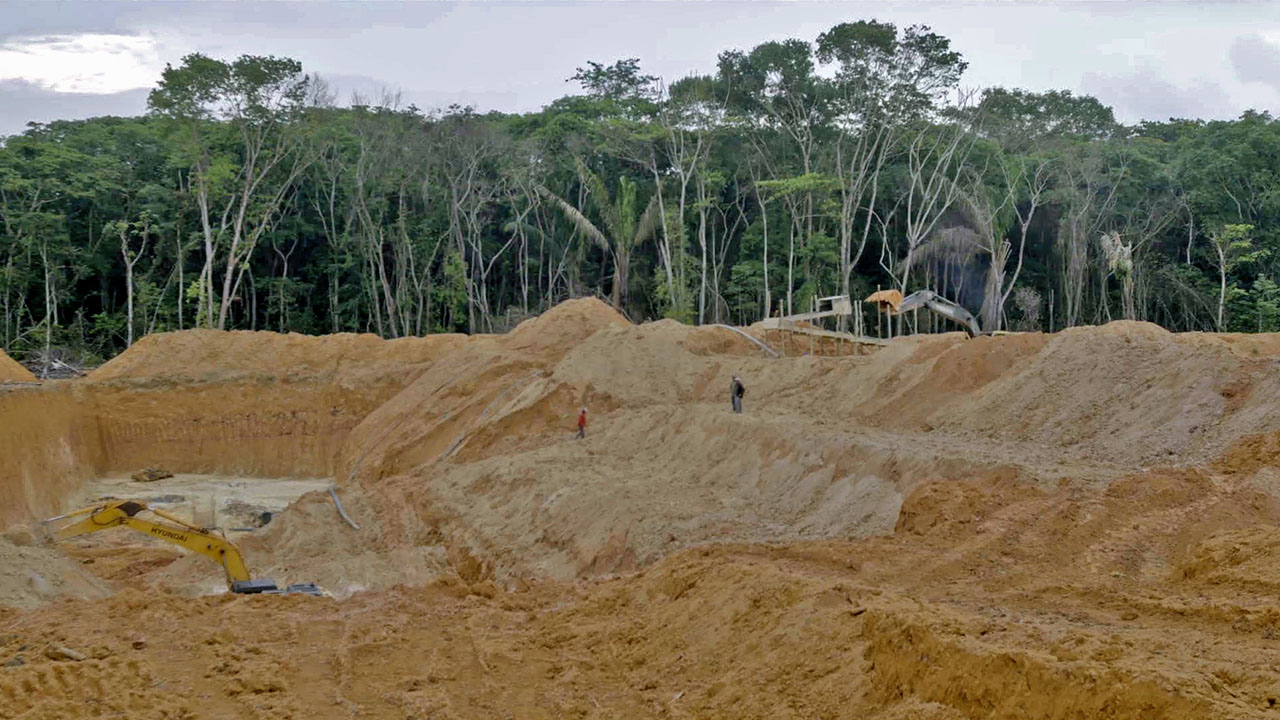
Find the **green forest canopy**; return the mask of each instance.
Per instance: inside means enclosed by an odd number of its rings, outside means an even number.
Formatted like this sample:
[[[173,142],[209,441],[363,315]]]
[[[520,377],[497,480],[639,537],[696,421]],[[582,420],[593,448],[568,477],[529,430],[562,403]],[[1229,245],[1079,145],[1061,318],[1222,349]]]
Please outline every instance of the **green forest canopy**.
[[[861,21],[838,25],[814,39],[793,39],[722,52],[715,73],[662,84],[631,59],[586,65],[571,78],[581,89],[529,114],[480,113],[458,105],[428,113],[387,95],[337,107],[322,81],[291,59],[250,55],[227,61],[194,54],[163,71],[144,116],[35,124],[0,146],[0,344],[28,360],[57,349],[94,358],[113,354],[146,333],[195,327],[261,329],[315,333],[354,331],[393,337],[447,331],[496,332],[567,297],[598,294],[638,320],[663,316],[695,323],[748,323],[777,312],[804,312],[817,296],[931,288],[968,306],[988,328],[1049,330],[1122,318],[1153,321],[1173,330],[1280,330],[1280,123],[1261,111],[1229,121],[1181,119],[1124,126],[1096,99],[1063,91],[961,90],[965,60],[928,27]]]

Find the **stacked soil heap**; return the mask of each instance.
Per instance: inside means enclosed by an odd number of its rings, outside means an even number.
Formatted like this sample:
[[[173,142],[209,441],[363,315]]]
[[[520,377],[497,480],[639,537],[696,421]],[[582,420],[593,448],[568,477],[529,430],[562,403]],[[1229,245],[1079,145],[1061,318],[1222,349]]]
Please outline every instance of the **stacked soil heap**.
[[[37,382],[37,378],[28,370],[0,349],[0,383],[20,383]]]

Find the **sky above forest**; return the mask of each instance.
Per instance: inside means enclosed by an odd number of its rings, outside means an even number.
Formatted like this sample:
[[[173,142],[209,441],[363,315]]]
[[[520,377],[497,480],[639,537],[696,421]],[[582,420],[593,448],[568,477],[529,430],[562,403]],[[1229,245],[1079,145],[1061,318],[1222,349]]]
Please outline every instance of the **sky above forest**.
[[[970,64],[962,85],[972,88],[1003,86],[1036,90],[1065,89],[1098,97],[1124,122],[1175,117],[1228,119],[1249,108],[1280,113],[1280,2],[722,2],[471,2],[467,3],[243,2],[63,2],[8,0],[0,4],[0,135],[20,132],[27,122],[141,113],[164,65],[195,51],[226,59],[245,53],[292,56],[327,79],[344,102],[353,91],[377,96],[384,88],[399,91],[403,101],[427,110],[455,103],[510,112],[532,111],[578,88],[564,81],[589,60],[604,62],[638,56],[643,70],[670,82],[691,73],[712,73],[719,52],[792,37],[810,40],[836,23],[872,18],[904,25],[923,23],[949,38]]]

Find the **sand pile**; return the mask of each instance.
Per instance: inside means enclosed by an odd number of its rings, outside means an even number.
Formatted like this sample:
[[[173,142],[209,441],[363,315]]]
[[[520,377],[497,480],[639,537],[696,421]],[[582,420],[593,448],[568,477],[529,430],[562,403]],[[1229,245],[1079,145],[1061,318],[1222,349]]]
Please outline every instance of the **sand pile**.
[[[1203,336],[1174,336],[1147,324],[1121,323],[1053,335],[1025,334],[967,340],[962,334],[902,339],[869,357],[772,359],[732,332],[662,321],[633,327],[596,300],[583,300],[557,308],[506,336],[473,340],[438,360],[415,382],[372,412],[352,431],[342,451],[338,477],[361,532],[337,524],[322,497],[304,521],[286,514],[275,531],[292,539],[266,542],[257,552],[271,568],[289,570],[346,588],[368,588],[462,571],[471,579],[491,578],[506,586],[536,578],[592,577],[642,568],[681,548],[713,542],[790,542],[822,538],[852,538],[893,531],[904,496],[924,481],[961,479],[1041,484],[1106,482],[1154,461],[1191,462],[1207,455],[1241,426],[1280,426],[1265,400],[1266,364],[1240,345]],[[747,414],[728,412],[728,380],[735,372],[747,379]],[[588,438],[573,439],[573,420],[582,404],[589,408]],[[411,572],[369,560],[378,556],[419,559]],[[1204,427],[1196,442],[1187,441],[1188,427]]]
[[[14,360],[0,348],[0,383],[13,382],[37,382],[37,378],[26,368]]]
[[[0,537],[0,606],[23,608],[35,607],[61,597],[88,598],[106,597],[110,592],[107,583],[96,576],[87,572],[74,560],[58,549],[38,544],[35,533],[23,528],[12,528]]]
[[[552,313],[541,318],[542,351],[531,352],[523,336],[470,346],[446,359],[371,415],[350,435],[339,479],[351,495],[351,513],[377,531],[354,533],[339,528],[345,541],[323,545],[359,558],[370,552],[435,547],[451,557],[478,558],[477,573],[511,583],[522,577],[571,577],[632,570],[688,544],[727,539],[779,541],[804,537],[856,536],[892,528],[901,494],[889,465],[918,466],[893,450],[853,446],[840,433],[811,437],[804,423],[770,413],[733,417],[723,400],[732,371],[763,367],[761,355],[724,357],[693,353],[686,347],[709,334],[666,321],[634,328],[606,316],[600,328],[578,344],[560,341],[560,327],[578,328],[575,316],[563,323]],[[273,552],[272,563],[324,576],[334,567],[329,558]],[[577,408],[586,404],[591,419],[587,441],[572,438]],[[332,579],[368,587],[394,582],[394,577],[346,575]],[[814,360],[796,365],[799,372],[811,371]],[[286,513],[282,527],[295,521]]]
[[[1280,426],[1280,377],[1275,372],[1275,356],[1240,354],[1234,346],[1202,334],[1173,335],[1151,324],[1117,322],[1098,328],[1076,328],[1057,334],[1042,350],[960,402],[935,414],[934,425],[972,430],[993,437],[1047,443],[1091,453],[1106,462],[1208,462],[1241,436]]]
[[[239,377],[262,378],[308,378],[339,379],[349,376],[358,377],[376,372],[413,374],[430,362],[466,343],[465,335],[443,335],[385,340],[370,334],[340,334],[324,336],[244,331],[189,330],[145,336],[123,353],[93,371],[89,378],[98,381],[125,379],[166,379],[186,382],[225,381]]]
[[[358,558],[389,552],[431,558],[424,576],[448,570],[438,560],[462,557],[468,573],[510,584],[524,579],[589,577],[641,568],[680,548],[711,542],[789,542],[817,538],[848,538],[891,532],[903,499],[919,482],[935,479],[1015,479],[1021,483],[1102,482],[1140,468],[1153,457],[1189,461],[1214,445],[1167,442],[1190,422],[1243,424],[1229,412],[1252,410],[1249,404],[1226,405],[1220,387],[1252,377],[1254,360],[1200,337],[1180,338],[1140,324],[1118,324],[1052,336],[1033,334],[967,340],[960,334],[904,339],[866,358],[768,358],[740,337],[727,340],[727,355],[709,351],[727,332],[664,321],[638,326],[622,324],[601,304],[585,300],[561,318],[557,310],[525,325],[515,336],[468,344],[433,365],[432,370],[368,416],[349,436],[338,476],[366,533],[334,528],[343,540],[323,543],[323,554],[300,540],[264,550],[274,567],[290,567],[353,587],[379,587],[398,579],[360,561],[335,563],[333,553]],[[728,413],[728,379],[736,372],[748,381],[747,414]],[[593,303],[602,309],[594,332],[583,332],[578,314]],[[589,407],[588,439],[572,438],[577,408]],[[1126,368],[1137,364],[1154,387],[1125,385]],[[1091,442],[1073,433],[1074,427],[1109,427]],[[1186,375],[1211,378],[1204,386],[1174,387]],[[310,532],[286,516],[281,524],[300,538]],[[1062,374],[1037,381],[1058,365]]]
[[[823,402],[850,422],[915,431],[943,431],[999,443],[1008,442],[1057,447],[1071,462],[1135,466],[1176,462],[1210,462],[1242,435],[1280,427],[1280,378],[1274,371],[1280,342],[1269,338],[1170,333],[1148,323],[1116,322],[1105,326],[1075,328],[1053,335],[1023,334],[967,340],[960,334],[901,338],[845,371],[802,380],[795,392],[797,403]]]
[[[178,471],[286,475],[335,474],[363,531],[339,524],[322,496],[311,511],[287,514],[260,547],[263,565],[354,589],[429,580],[461,563],[473,574],[508,584],[524,579],[587,577],[641,568],[682,547],[710,542],[784,542],[891,532],[904,496],[928,479],[1015,478],[1024,483],[1105,482],[1150,462],[1195,462],[1238,434],[1237,427],[1280,427],[1270,401],[1279,388],[1267,376],[1266,340],[1172,335],[1150,325],[1121,323],[1052,335],[1024,334],[968,340],[960,333],[900,339],[869,357],[774,359],[732,332],[662,321],[635,327],[598,300],[570,301],[502,336],[385,341],[369,336],[308,337],[195,331],[151,337],[96,372],[91,381],[106,468],[160,464]],[[747,414],[729,414],[725,394],[734,372],[748,382]],[[588,440],[572,438],[577,408],[589,407]]]
[[[593,298],[581,298],[565,301],[543,314],[522,322],[507,335],[501,336],[504,347],[509,350],[518,352],[543,350],[554,354],[562,352],[592,336],[597,331],[610,326],[626,326],[631,324],[620,313],[604,303]]]

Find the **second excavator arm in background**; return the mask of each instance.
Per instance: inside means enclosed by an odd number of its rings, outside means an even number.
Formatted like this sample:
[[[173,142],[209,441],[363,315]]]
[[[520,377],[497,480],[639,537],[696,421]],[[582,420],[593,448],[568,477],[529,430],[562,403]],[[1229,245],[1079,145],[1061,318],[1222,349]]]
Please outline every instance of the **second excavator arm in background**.
[[[79,509],[45,521],[46,525],[52,522],[75,519],[50,531],[53,540],[59,541],[115,527],[126,527],[180,546],[214,560],[224,569],[229,587],[233,593],[248,594],[265,594],[294,593],[320,595],[324,594],[313,584],[292,585],[281,591],[271,579],[253,580],[240,549],[219,531],[195,526],[177,517],[134,500],[109,500],[94,506]],[[149,512],[164,522],[138,517],[143,511]]]
[[[958,304],[939,295],[931,290],[926,289],[915,292],[902,299],[893,313],[899,315],[905,312],[923,307],[962,326],[970,337],[976,337],[983,334],[976,318],[963,307]]]

